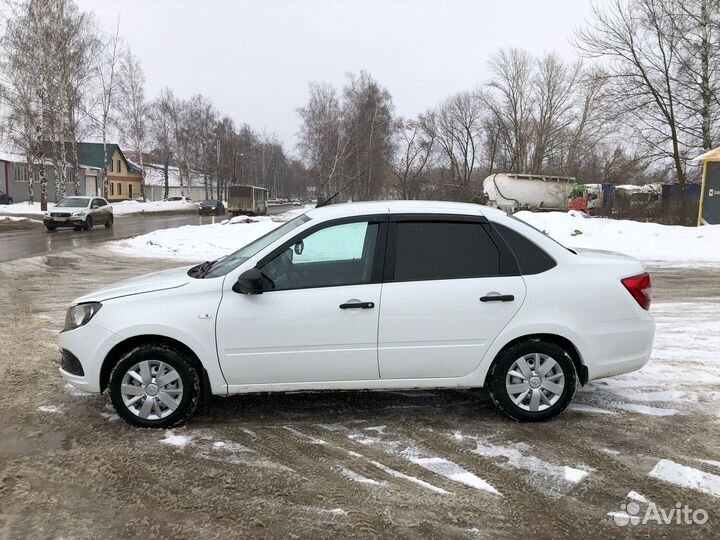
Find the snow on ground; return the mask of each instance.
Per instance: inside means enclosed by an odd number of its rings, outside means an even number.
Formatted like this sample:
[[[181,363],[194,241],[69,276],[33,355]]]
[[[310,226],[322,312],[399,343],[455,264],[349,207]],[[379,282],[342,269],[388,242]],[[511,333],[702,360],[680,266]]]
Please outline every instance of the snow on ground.
[[[696,490],[716,497],[720,497],[720,476],[705,472],[691,467],[685,466],[668,459],[661,459],[650,472],[649,476],[684,487]]]
[[[641,370],[618,376],[593,381],[578,391],[571,409],[580,410],[584,406],[610,411],[625,411],[639,415],[661,417],[694,414],[698,411],[718,417],[717,404],[720,399],[720,340],[717,336],[717,322],[720,318],[720,303],[713,301],[681,302],[654,303],[650,309],[656,323],[656,335],[651,359]]]
[[[278,227],[284,222],[305,212],[311,207],[305,207],[292,210],[272,217],[264,216],[249,217],[239,216],[214,224],[197,226],[190,225],[169,229],[156,230],[151,233],[109,244],[112,250],[124,255],[131,256],[172,258],[190,261],[213,260],[227,255]]]
[[[26,215],[41,216],[45,213],[41,210],[41,206],[39,202],[30,203],[28,202],[19,202],[8,205],[0,205],[0,215]],[[55,206],[55,203],[48,202],[47,206],[49,210]]]
[[[565,246],[614,251],[634,256],[648,263],[673,264],[720,264],[720,225],[697,227],[672,226],[634,221],[588,217],[578,211],[562,212],[545,212],[537,213],[523,211],[515,214],[516,217],[541,230]]]
[[[141,213],[168,212],[197,211],[197,204],[192,202],[178,201],[169,201],[141,202],[133,200],[128,200],[115,203],[110,203],[112,204],[114,216]]]
[[[0,224],[5,223],[27,222],[28,223],[39,223],[41,221],[25,217],[9,216],[4,216],[0,215]]]

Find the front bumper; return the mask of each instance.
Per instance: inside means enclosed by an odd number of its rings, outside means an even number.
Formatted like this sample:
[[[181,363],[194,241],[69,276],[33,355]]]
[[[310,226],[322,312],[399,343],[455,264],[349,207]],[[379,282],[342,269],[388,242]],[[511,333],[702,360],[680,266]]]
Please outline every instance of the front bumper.
[[[86,218],[82,216],[60,217],[49,217],[45,216],[47,217],[43,217],[43,224],[47,226],[54,226],[58,227],[67,226],[71,226],[75,227],[84,224]]]
[[[100,383],[100,374],[103,362],[113,347],[122,341],[122,337],[92,323],[92,321],[85,325],[70,331],[60,332],[59,337],[59,345],[62,351],[75,357],[80,366],[79,371],[73,363],[69,365],[66,359],[59,369],[63,378],[73,386],[80,390],[97,393],[101,392]],[[72,374],[68,369],[73,370]]]

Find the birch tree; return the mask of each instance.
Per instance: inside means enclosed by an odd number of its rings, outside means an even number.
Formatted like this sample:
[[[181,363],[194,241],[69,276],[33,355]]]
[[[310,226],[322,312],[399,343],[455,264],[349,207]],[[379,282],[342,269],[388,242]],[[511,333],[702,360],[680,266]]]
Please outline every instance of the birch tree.
[[[145,180],[144,157],[147,141],[148,106],[145,100],[145,76],[138,58],[133,55],[130,49],[126,47],[121,57],[119,67],[119,93],[118,98],[119,126],[123,141],[129,148],[136,152],[139,157],[139,164],[141,171],[141,198],[145,202]]]

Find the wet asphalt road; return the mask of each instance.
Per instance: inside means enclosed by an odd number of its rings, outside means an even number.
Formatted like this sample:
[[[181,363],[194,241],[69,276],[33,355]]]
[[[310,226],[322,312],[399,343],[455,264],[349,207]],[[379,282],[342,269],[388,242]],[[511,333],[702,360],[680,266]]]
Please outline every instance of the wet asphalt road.
[[[113,228],[107,229],[100,225],[95,227],[90,231],[75,231],[71,228],[63,228],[51,233],[40,224],[27,228],[0,233],[0,262],[15,260],[45,254],[55,254],[72,249],[89,246],[112,240],[118,240],[151,232],[158,229],[171,228],[187,225],[207,224],[226,219],[226,216],[199,216],[194,214],[170,215],[135,214],[127,216],[116,216]]]

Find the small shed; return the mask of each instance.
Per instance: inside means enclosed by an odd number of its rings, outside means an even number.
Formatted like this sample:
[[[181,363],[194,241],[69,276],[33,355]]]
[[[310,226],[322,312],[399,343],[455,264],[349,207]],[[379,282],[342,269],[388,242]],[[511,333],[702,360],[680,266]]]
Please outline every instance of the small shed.
[[[698,219],[698,225],[720,224],[720,147],[698,156],[695,160],[703,162],[703,170]]]

